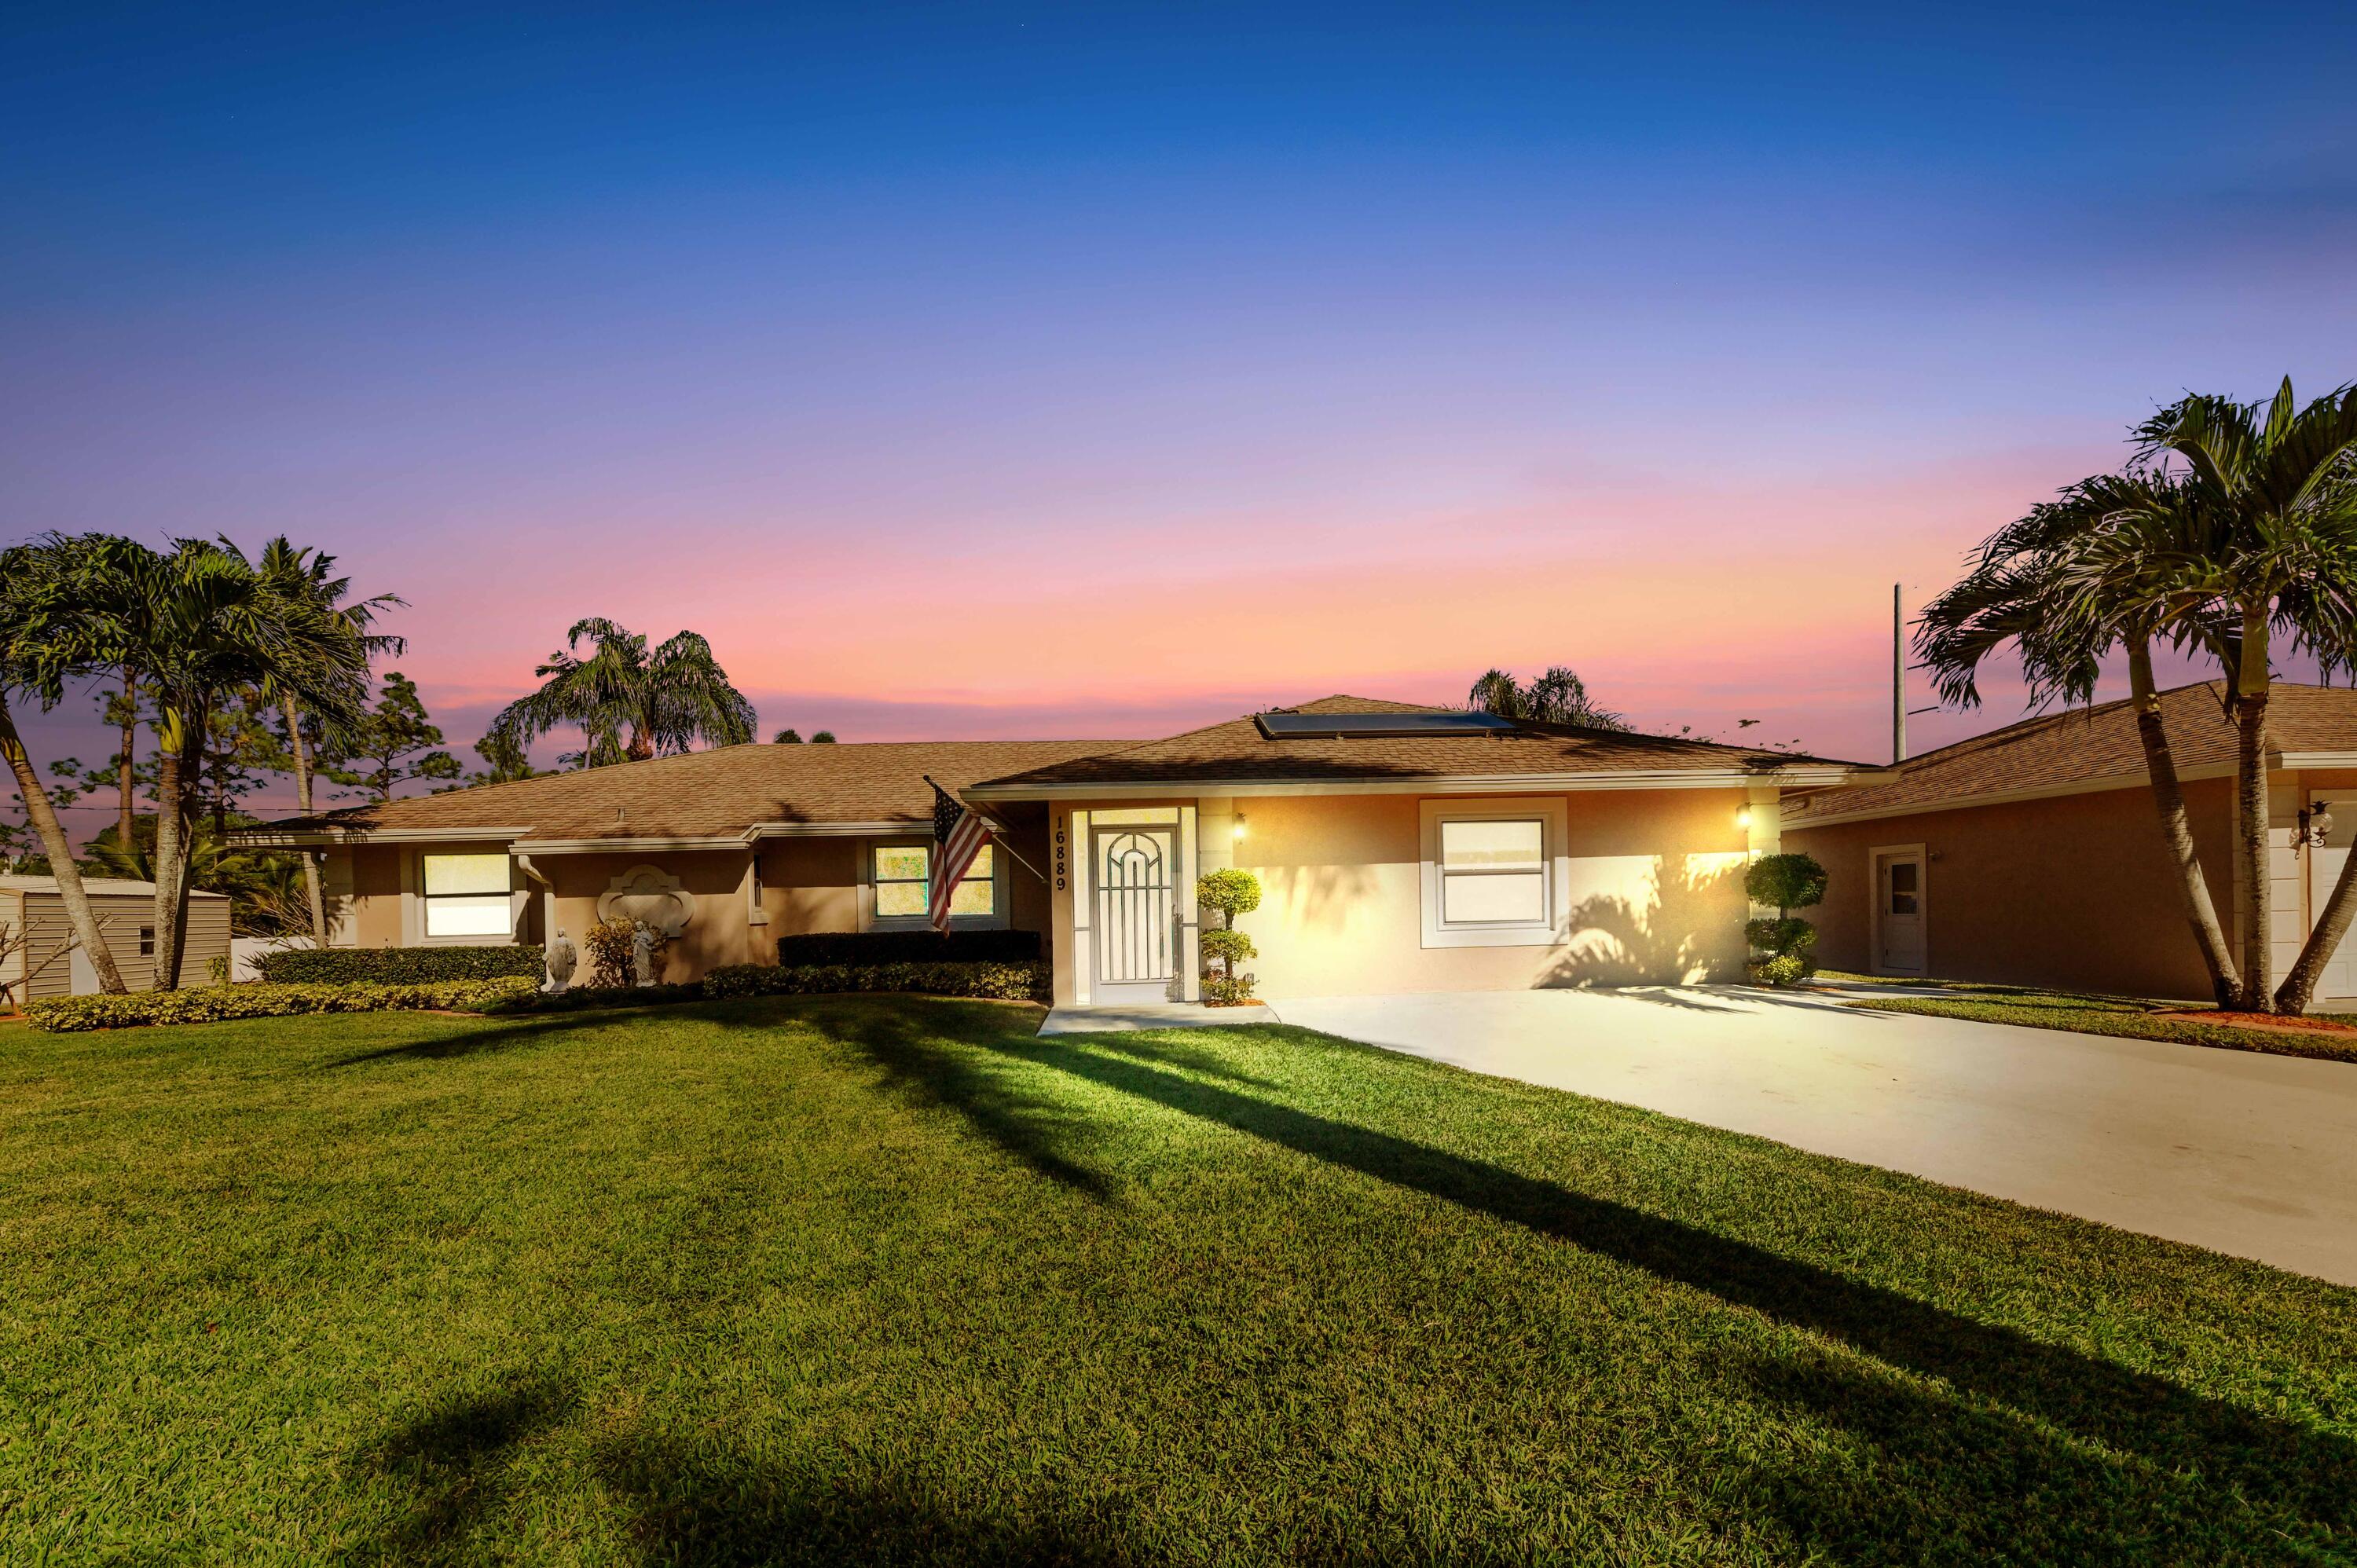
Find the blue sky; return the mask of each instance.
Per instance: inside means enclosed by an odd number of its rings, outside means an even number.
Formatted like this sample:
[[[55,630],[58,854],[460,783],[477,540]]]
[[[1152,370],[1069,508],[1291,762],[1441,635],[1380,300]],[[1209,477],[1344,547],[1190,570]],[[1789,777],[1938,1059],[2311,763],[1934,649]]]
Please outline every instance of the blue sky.
[[[410,597],[408,668],[462,745],[580,614],[707,631],[770,720],[874,737],[1154,729],[1338,688],[1450,698],[1486,665],[1567,661],[1642,722],[1723,728],[1750,715],[1822,749],[1869,754],[1880,744],[1889,582],[1935,592],[1973,542],[2069,479],[2117,462],[2125,425],[2187,387],[2257,397],[2287,371],[2315,392],[2357,374],[2357,7],[1633,9],[1625,7],[963,6],[875,8],[18,8],[1,48],[0,535],[57,528],[295,537],[335,550],[367,588]],[[2010,711],[1920,721],[1928,739],[1984,727]]]

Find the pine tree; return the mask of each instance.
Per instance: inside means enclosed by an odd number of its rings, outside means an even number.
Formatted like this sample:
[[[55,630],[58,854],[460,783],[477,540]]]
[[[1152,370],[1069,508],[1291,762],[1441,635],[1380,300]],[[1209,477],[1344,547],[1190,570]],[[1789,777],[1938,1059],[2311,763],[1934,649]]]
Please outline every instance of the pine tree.
[[[444,747],[444,732],[433,725],[414,682],[395,670],[384,674],[381,695],[330,757],[321,756],[321,771],[348,793],[380,802],[390,800],[401,785],[416,781],[457,779],[463,771],[457,758]]]

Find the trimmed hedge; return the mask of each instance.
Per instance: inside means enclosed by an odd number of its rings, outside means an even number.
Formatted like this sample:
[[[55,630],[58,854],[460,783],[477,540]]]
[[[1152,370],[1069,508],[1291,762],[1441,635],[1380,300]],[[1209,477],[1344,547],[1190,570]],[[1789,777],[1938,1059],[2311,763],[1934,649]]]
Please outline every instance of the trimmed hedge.
[[[479,946],[393,947],[371,949],[285,949],[260,954],[253,962],[261,982],[274,984],[397,984],[493,979],[516,975],[538,980],[545,974],[544,949],[528,945],[506,944]]]
[[[954,961],[777,966],[757,965],[727,966],[712,971],[703,980],[706,995],[721,997],[846,993],[920,993],[945,996],[1027,1001],[1049,995],[1051,988],[1051,967],[1037,960],[1026,962],[963,962]]]
[[[169,991],[51,998],[33,1002],[25,1009],[30,1026],[50,1032],[76,1032],[158,1025],[179,1025],[296,1015],[434,1009],[480,1011],[533,992],[532,980],[511,976],[483,980],[463,980],[412,984],[240,984]]]
[[[777,966],[787,968],[815,966],[874,966],[904,963],[967,962],[1021,963],[1040,958],[1040,934],[1034,930],[954,930],[945,935],[927,930],[785,935],[777,940]]]
[[[1051,969],[1044,961],[1014,963],[958,961],[801,966],[737,965],[714,970],[700,982],[647,987],[582,987],[554,994],[541,993],[532,976],[511,976],[401,984],[248,984],[39,1000],[27,1005],[27,1023],[48,1032],[75,1032],[157,1025],[184,1025],[284,1015],[431,1009],[481,1013],[518,1013],[646,1005],[717,998],[852,993],[902,993],[998,1000],[1042,1000],[1051,993]]]

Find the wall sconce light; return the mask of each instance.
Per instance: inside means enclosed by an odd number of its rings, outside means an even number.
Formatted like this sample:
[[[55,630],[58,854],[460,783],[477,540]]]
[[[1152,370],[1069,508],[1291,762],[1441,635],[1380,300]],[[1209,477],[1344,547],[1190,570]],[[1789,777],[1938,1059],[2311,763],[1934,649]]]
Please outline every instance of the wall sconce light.
[[[1247,822],[1244,816],[1240,813],[1234,816],[1232,831],[1232,837],[1234,842],[1242,842],[1247,837]]]
[[[2335,823],[2330,809],[2320,802],[2298,811],[2298,831],[2301,843],[2312,847],[2324,847]]]
[[[1747,804],[1739,808],[1736,815],[1737,825],[1740,828],[1749,829],[1752,821],[1752,807]]]

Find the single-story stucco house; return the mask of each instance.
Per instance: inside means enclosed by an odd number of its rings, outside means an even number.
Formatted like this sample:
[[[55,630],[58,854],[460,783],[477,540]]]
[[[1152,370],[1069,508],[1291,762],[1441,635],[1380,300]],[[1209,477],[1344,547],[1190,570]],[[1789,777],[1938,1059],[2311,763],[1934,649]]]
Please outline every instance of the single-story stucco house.
[[[958,924],[1039,931],[1062,1005],[1199,1000],[1197,875],[1232,865],[1259,875],[1264,902],[1239,923],[1260,949],[1251,967],[1264,996],[1739,978],[1745,956],[1743,866],[1777,847],[1784,796],[1846,783],[1855,765],[1707,742],[1528,723],[1396,702],[1335,696],[1158,740],[744,746],[328,812],[242,835],[324,853],[339,944],[365,946],[542,940],[560,926],[576,936],[615,904],[661,910],[674,930],[665,978],[687,979],[716,964],[769,961],[781,934],[924,929],[932,778],[1001,825],[1006,849],[959,897]]]
[[[670,930],[664,979],[690,980],[718,965],[770,961],[780,934],[927,929],[927,876],[934,798],[929,778],[954,793],[979,779],[1099,752],[1122,742],[1080,741],[738,746],[333,811],[240,832],[242,843],[303,847],[322,855],[332,948],[544,943],[559,929],[577,939],[619,903]],[[1019,866],[1046,861],[1045,811],[1002,813],[1008,854],[987,854],[957,893],[955,928],[1045,929],[1049,902],[1046,886]]]
[[[95,968],[73,936],[72,926],[54,878],[48,876],[0,875],[0,924],[25,937],[23,948],[0,962],[0,986],[7,987],[16,1002],[96,993],[99,988]],[[82,885],[102,938],[127,988],[136,991],[153,988],[156,968],[154,884],[148,882],[84,877]],[[231,950],[231,900],[222,895],[192,889],[186,918],[180,973],[191,983],[205,983],[216,961],[227,964]]]
[[[2131,704],[2121,701],[2038,717],[1919,756],[1849,789],[1788,800],[1782,833],[1786,847],[1813,854],[1830,872],[1826,903],[1810,914],[1820,929],[1818,961],[1829,967],[1865,972],[2064,987],[2127,994],[2207,999],[2210,988],[2164,840]],[[2270,927],[2277,975],[2292,964],[2357,835],[2357,691],[2277,682],[2269,708]],[[2240,950],[2238,880],[2233,850],[2236,739],[2221,682],[2175,687],[2160,699],[2201,863],[2222,922]],[[2345,943],[2319,984],[2319,1000],[2357,1000],[2357,965]]]

